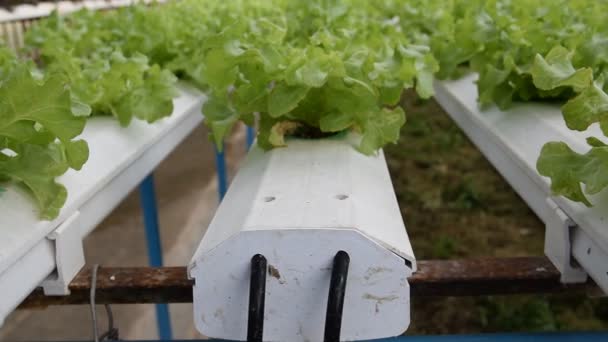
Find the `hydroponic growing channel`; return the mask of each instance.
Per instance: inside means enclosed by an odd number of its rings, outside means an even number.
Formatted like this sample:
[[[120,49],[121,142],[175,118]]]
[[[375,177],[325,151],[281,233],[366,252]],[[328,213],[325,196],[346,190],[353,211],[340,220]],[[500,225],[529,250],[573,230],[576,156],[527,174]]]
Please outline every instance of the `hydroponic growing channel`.
[[[398,105],[403,89],[413,88],[422,100],[434,96],[547,225],[545,252],[567,283],[584,283],[588,273],[604,291],[608,290],[606,221],[608,176],[607,28],[602,17],[608,4],[596,1],[388,1],[203,1],[183,0],[163,4],[135,5],[108,11],[79,10],[68,15],[55,13],[37,23],[6,31],[8,46],[0,49],[0,183],[4,190],[0,199],[0,293],[12,293],[0,299],[0,318],[12,310],[36,287],[42,284],[47,294],[69,295],[70,283],[84,264],[81,241],[203,118],[219,151],[237,121],[258,127],[257,140],[189,265],[195,320],[198,331],[211,337],[245,340],[356,340],[395,336],[406,330],[409,323],[410,284],[418,267],[382,155],[382,147],[397,140],[407,115]],[[537,267],[536,273],[548,272],[545,267]]]

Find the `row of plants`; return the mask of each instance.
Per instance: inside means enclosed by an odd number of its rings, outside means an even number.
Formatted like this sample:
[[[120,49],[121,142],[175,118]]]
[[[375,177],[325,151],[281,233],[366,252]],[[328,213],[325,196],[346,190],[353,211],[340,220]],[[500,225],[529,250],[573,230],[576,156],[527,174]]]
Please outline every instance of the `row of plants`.
[[[3,50],[0,61],[0,181],[15,181],[29,188],[38,201],[42,219],[56,217],[65,199],[65,189],[54,180],[68,168],[79,169],[87,159],[86,143],[77,139],[89,116],[112,115],[125,127],[134,117],[151,122],[171,114],[177,78],[185,79],[210,95],[202,110],[217,147],[238,121],[258,125],[258,145],[265,149],[286,146],[285,136],[312,130],[322,135],[346,131],[359,132],[358,150],[368,155],[397,140],[407,117],[398,104],[403,89],[414,88],[421,99],[433,96],[433,79],[457,78],[468,72],[478,72],[479,103],[483,106],[495,104],[506,109],[514,101],[560,101],[565,122],[572,129],[584,131],[591,125],[599,124],[604,135],[608,135],[608,87],[604,82],[608,57],[608,26],[603,24],[602,15],[608,8],[608,3],[599,1],[485,0],[324,0],[302,1],[278,0],[182,0],[154,6],[139,5],[112,11],[80,11],[64,17],[55,14],[29,30],[23,55],[31,58],[18,60]],[[601,137],[589,137],[590,151],[579,155],[562,142],[547,143],[538,161],[538,172],[551,178],[553,192],[591,206],[586,194],[595,194],[608,186],[608,148]]]

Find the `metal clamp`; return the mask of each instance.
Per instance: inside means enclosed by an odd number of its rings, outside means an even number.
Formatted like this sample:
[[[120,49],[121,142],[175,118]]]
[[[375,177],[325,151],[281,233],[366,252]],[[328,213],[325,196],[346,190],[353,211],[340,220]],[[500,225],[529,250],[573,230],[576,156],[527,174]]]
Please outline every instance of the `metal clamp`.
[[[82,239],[81,235],[78,228],[79,222],[80,212],[77,211],[61,224],[52,232],[46,238],[52,240],[55,246],[55,254],[56,270],[48,277],[41,284],[46,295],[53,295],[57,296],[71,294],[68,286],[71,281],[82,268],[85,264],[85,260]]]
[[[547,215],[545,222],[546,227],[544,252],[561,274],[561,282],[566,283],[581,283],[587,281],[587,273],[576,262],[572,256],[572,233],[577,227],[574,221],[552,200],[548,197],[547,203],[553,215]]]

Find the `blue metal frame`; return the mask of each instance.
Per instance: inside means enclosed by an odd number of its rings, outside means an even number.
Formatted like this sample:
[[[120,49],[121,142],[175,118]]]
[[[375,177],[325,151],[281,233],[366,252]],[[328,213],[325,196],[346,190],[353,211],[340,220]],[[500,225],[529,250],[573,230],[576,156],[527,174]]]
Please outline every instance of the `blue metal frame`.
[[[149,261],[150,266],[155,267],[159,267],[163,265],[162,249],[159,229],[158,214],[155,191],[153,175],[151,174],[144,179],[139,188],[141,205],[143,212],[145,231]],[[172,340],[172,330],[169,309],[167,304],[156,304],[157,327],[160,340]]]
[[[216,170],[217,174],[218,184],[218,191],[219,201],[222,201],[227,191],[228,187],[228,179],[226,162],[225,158],[224,147],[221,152],[215,147]],[[246,146],[247,150],[251,147],[255,139],[256,133],[254,127],[247,126],[246,131]]]
[[[228,181],[226,163],[224,151],[223,148],[221,153],[216,146],[215,150],[216,166],[218,185],[218,191],[219,201],[221,202],[225,195],[227,191],[228,185],[227,183]]]
[[[247,149],[249,149],[252,145],[255,139],[256,135],[255,128],[250,126],[247,126],[246,133],[246,139]]]

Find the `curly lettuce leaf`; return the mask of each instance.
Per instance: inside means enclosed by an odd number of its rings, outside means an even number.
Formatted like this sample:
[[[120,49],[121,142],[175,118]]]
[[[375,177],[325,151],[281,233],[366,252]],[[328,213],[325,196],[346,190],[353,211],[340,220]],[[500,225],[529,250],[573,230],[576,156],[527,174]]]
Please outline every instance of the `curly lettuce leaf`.
[[[42,80],[35,79],[28,66],[16,62],[12,70],[0,84],[0,182],[13,182],[24,187],[30,191],[38,204],[41,219],[52,219],[57,216],[66,199],[66,189],[54,180],[70,168],[80,169],[88,158],[88,146],[83,140],[74,140],[83,130],[86,118],[74,115],[73,109],[79,107],[78,114],[88,114],[86,106],[74,105],[64,77],[59,75],[52,75]]]
[[[570,149],[567,144],[560,142],[551,142],[544,145],[537,163],[537,168],[540,174],[545,176],[551,178],[551,189],[554,194],[564,196],[574,201],[581,202],[588,206],[592,205],[585,194],[591,195],[596,194],[608,187],[608,147],[603,144],[598,144],[595,139],[592,147],[586,154],[579,154]]]
[[[59,75],[52,75],[42,81],[35,80],[26,66],[14,68],[9,77],[5,79],[0,87],[0,137],[5,136],[25,141],[32,141],[37,139],[50,140],[56,138],[66,145],[72,144],[71,140],[80,134],[84,128],[86,118],[81,116],[75,116],[72,112],[73,105],[70,93],[64,77]],[[67,161],[72,168],[80,169],[88,154],[82,155],[83,148],[79,148],[80,153],[69,153]]]
[[[27,188],[33,195],[37,202],[40,209],[40,218],[49,220],[57,217],[67,198],[67,192],[64,186],[56,182],[55,178],[61,175],[67,171],[69,167],[67,160],[65,151],[60,144],[53,143],[46,146],[23,144],[16,145],[12,150],[16,155],[12,156],[8,156],[0,152],[0,180],[12,181]]]
[[[604,134],[608,137],[608,95],[595,83],[588,87],[577,96],[566,103],[562,108],[563,115],[567,125],[571,129],[581,131],[585,130],[591,125],[598,122]]]
[[[212,138],[216,145],[219,151],[223,151],[223,139],[229,132],[239,119],[238,113],[230,106],[220,99],[212,97],[203,104],[203,111],[205,114],[205,122],[211,130]]]
[[[295,85],[291,86],[284,83],[280,83],[276,86],[275,86],[269,95],[267,112],[271,117],[276,118],[281,116],[295,109],[299,102],[303,100],[309,91],[309,87],[305,85]]]
[[[235,123],[259,118],[258,144],[265,149],[286,145],[286,137],[303,125],[327,133],[349,130],[361,133],[360,151],[369,154],[397,139],[406,114],[395,109],[403,89],[414,88],[422,99],[433,95],[433,78],[457,77],[470,70],[479,74],[478,89],[480,106],[494,104],[506,109],[515,101],[567,101],[562,110],[568,127],[581,131],[598,122],[605,135],[608,131],[608,87],[603,81],[608,75],[608,27],[602,14],[608,10],[606,1],[482,0],[410,0],[406,1],[318,0],[306,1],[260,0],[208,1],[185,0],[158,6],[138,6],[106,13],[82,11],[69,16],[54,16],[32,29],[28,35],[28,44],[37,50],[47,71],[58,70],[69,75],[73,101],[91,105],[95,115],[114,115],[125,126],[135,117],[153,122],[171,111],[171,77],[162,70],[167,69],[192,82],[209,94],[210,101],[202,108],[218,148]],[[584,193],[576,191],[575,179],[586,179],[580,172],[570,180],[565,174],[572,155],[562,151],[552,159],[542,159],[546,175],[553,167],[558,186],[573,199],[584,200]],[[53,133],[39,134],[31,123],[20,123],[4,133],[25,141],[41,143],[53,140]],[[601,148],[597,140],[592,148]]]
[[[399,138],[400,129],[405,123],[406,119],[405,114],[402,108],[399,107],[392,109],[384,108],[372,115],[368,115],[362,126],[362,140],[359,146],[358,150],[365,154],[370,154],[376,151],[380,146],[384,146],[388,143],[395,143]]]
[[[133,117],[152,123],[173,113],[173,98],[179,95],[175,86],[176,78],[170,71],[162,70],[156,65],[145,72],[143,76],[143,82],[128,93],[124,95],[112,105],[114,112],[119,118],[120,122],[124,125],[131,121]]]
[[[591,68],[585,68],[575,69],[571,62],[574,52],[559,45],[555,47],[543,58],[539,53],[535,57],[534,63],[530,71],[535,86],[542,90],[551,90],[561,87],[572,87],[574,91],[579,92],[590,86],[593,80],[593,73]]]

